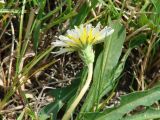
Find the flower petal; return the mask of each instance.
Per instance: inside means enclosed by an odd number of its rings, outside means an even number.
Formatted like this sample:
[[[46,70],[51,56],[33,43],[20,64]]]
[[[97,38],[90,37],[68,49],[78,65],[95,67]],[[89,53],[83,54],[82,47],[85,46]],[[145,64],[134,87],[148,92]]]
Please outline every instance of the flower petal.
[[[68,38],[68,37],[61,35],[60,34],[59,39],[65,42],[75,42],[73,40]]]
[[[111,35],[114,31],[115,30],[110,27],[107,27],[105,30],[105,35],[107,36]]]
[[[54,52],[52,52],[52,54],[56,54],[56,56],[60,55],[64,53],[71,53],[75,51],[72,49],[66,48],[62,48],[58,51]]]
[[[97,40],[101,40],[105,38],[107,36],[108,36],[114,32],[114,30],[110,27],[106,27],[100,31],[98,37],[97,35]]]
[[[59,46],[65,47],[69,45],[64,42],[59,40],[57,40],[57,41],[50,43],[56,47],[61,47]]]

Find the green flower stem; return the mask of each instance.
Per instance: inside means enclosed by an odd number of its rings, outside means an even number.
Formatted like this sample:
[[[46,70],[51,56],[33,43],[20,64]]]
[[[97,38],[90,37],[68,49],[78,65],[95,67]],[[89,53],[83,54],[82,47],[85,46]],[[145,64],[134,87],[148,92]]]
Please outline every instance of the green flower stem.
[[[73,111],[74,111],[80,101],[86,92],[90,85],[92,79],[93,69],[93,63],[89,63],[88,66],[88,74],[87,79],[85,84],[81,90],[79,94],[71,105],[67,111],[64,115],[62,119],[63,120],[69,120]]]

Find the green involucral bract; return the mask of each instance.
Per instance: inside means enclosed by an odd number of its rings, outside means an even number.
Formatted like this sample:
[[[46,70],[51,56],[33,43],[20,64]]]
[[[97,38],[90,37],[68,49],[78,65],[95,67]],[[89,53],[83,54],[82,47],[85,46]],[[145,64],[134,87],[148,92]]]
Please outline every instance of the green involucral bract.
[[[92,47],[92,45],[87,45],[85,48],[80,51],[79,50],[79,54],[81,58],[84,62],[87,66],[89,63],[93,63],[94,61],[94,55],[95,57]]]

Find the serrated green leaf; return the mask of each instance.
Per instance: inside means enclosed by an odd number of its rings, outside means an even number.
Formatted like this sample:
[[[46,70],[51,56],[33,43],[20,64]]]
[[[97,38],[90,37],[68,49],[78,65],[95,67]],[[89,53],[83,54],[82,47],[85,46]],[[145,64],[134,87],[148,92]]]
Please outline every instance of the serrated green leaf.
[[[149,106],[151,105],[158,100],[160,100],[160,87],[154,87],[156,88],[152,88],[152,89],[141,92],[135,92],[121,97],[120,105],[116,107],[108,109],[107,108],[104,112],[94,113],[89,113],[85,115],[85,120],[92,120],[90,119],[95,120],[118,120],[122,118],[123,116],[124,115],[139,106]]]
[[[54,102],[49,104],[43,108],[41,110],[38,115],[39,119],[40,120],[45,120],[49,118],[53,115],[53,118],[56,119],[57,114],[60,109],[61,109],[64,104],[61,100],[57,100]]]
[[[144,111],[140,113],[130,116],[128,116],[124,118],[121,119],[123,120],[144,120],[155,119],[160,118],[160,110],[150,109],[145,111]]]

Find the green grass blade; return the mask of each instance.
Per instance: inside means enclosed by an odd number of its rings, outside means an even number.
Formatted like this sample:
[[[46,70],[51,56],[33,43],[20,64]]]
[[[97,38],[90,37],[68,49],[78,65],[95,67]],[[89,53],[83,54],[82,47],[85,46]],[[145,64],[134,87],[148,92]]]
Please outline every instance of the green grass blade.
[[[73,11],[69,13],[68,14],[63,16],[59,18],[54,21],[53,21],[47,25],[41,30],[44,31],[45,31],[58,24],[60,24],[66,20],[69,19],[77,14],[77,12]]]
[[[78,12],[78,13],[71,21],[71,26],[83,24],[81,23],[84,23],[85,20],[92,8],[94,9],[96,5],[98,2],[98,0],[93,0],[88,2],[91,2],[91,6],[89,5],[90,3],[87,3],[85,0],[85,2]]]
[[[153,4],[155,8],[157,13],[160,13],[160,7],[159,0],[151,0],[151,1]]]
[[[46,49],[46,50],[35,57],[34,58],[31,62],[24,67],[21,73],[24,75],[26,75],[34,66],[48,54],[52,51],[53,47],[50,47]]]
[[[23,0],[22,13],[21,11],[20,21],[19,34],[19,38],[17,50],[17,55],[16,68],[16,74],[17,74],[21,71],[19,67],[20,67],[20,64],[23,56],[21,56],[21,51],[22,43],[22,39],[23,27],[24,13],[26,2],[26,0]]]

